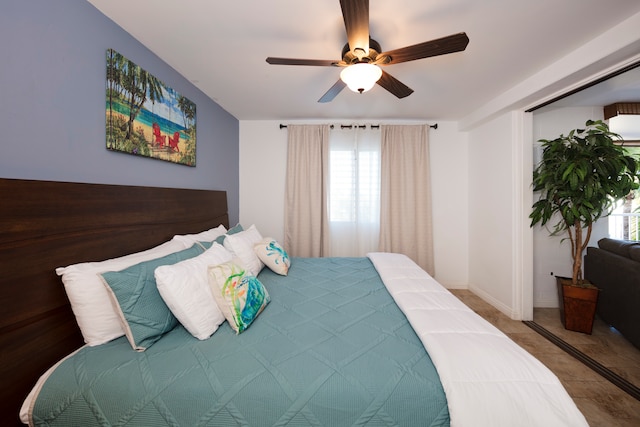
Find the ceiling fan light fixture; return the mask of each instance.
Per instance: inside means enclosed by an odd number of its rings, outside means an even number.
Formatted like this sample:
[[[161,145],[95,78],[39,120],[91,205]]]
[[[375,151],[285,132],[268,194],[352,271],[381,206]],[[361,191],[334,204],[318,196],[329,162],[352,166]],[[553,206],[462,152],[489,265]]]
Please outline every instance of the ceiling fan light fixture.
[[[343,69],[340,75],[341,80],[354,92],[362,93],[371,89],[382,76],[382,70],[376,65],[368,63],[356,63]]]

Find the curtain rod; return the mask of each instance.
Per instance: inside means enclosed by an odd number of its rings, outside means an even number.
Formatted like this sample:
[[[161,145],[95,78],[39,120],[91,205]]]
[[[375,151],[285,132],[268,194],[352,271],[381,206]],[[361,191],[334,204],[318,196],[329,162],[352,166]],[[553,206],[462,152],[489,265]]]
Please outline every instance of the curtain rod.
[[[342,129],[351,129],[355,127],[362,129],[366,129],[367,125],[340,125],[341,130]],[[433,129],[438,129],[438,124],[436,123],[428,126]],[[369,125],[371,129],[375,129],[380,128],[380,125],[375,125],[371,124],[373,125]],[[279,126],[280,129],[287,128],[287,125],[281,124]],[[335,125],[330,125],[330,128],[333,129]]]

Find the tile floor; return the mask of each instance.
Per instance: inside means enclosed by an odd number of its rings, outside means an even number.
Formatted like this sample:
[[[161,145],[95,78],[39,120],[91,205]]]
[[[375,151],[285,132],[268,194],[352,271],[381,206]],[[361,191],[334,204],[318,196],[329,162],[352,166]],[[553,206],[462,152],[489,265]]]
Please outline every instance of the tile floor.
[[[556,374],[587,420],[591,427],[640,427],[640,402],[592,370],[521,322],[512,320],[468,290],[451,290],[455,295],[471,308],[540,360]],[[640,351],[631,345],[618,334],[596,319],[592,335],[583,334],[564,330],[560,321],[558,309],[534,309],[534,321],[634,384],[640,387]]]

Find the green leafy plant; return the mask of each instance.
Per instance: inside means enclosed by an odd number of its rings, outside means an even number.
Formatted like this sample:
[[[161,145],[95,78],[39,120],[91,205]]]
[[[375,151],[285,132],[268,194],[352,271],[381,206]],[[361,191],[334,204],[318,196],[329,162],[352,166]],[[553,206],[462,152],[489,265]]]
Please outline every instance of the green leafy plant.
[[[621,144],[615,141],[622,141],[620,136],[610,131],[605,122],[588,120],[585,125],[585,129],[575,129],[552,140],[539,140],[542,144],[542,160],[533,171],[533,192],[540,192],[540,197],[533,205],[533,209],[530,215],[531,227],[539,223],[543,226],[552,219],[558,219],[552,229],[551,235],[558,235],[567,232],[570,241],[573,266],[572,285],[583,285],[582,270],[582,257],[591,236],[593,223],[603,216],[609,215],[615,202],[639,187],[638,164],[634,158],[626,154]]]

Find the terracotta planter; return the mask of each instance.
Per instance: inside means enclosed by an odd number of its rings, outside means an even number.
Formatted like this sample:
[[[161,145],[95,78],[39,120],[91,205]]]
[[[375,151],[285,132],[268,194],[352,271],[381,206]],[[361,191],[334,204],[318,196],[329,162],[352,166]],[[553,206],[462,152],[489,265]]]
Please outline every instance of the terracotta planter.
[[[556,277],[557,282],[561,319],[565,329],[582,333],[591,334],[594,320],[599,289],[592,285],[586,287],[572,286],[570,278]]]

